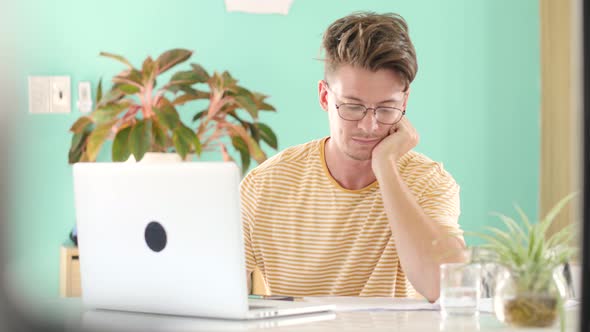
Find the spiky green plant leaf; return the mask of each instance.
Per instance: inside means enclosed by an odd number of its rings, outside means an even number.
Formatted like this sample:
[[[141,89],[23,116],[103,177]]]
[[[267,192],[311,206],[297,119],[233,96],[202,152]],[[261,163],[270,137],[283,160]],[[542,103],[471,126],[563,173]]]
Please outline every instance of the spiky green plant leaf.
[[[575,195],[575,193],[567,196],[560,200],[540,222],[532,223],[521,209],[515,204],[515,208],[520,216],[523,224],[518,224],[511,218],[498,213],[494,214],[504,223],[506,231],[495,228],[488,228],[488,233],[475,233],[487,242],[482,246],[497,253],[497,262],[512,269],[518,280],[517,284],[518,289],[532,291],[543,289],[551,279],[551,274],[554,269],[572,258],[576,251],[570,244],[574,233],[575,226],[573,225],[567,227],[547,238],[547,230],[559,212]]]

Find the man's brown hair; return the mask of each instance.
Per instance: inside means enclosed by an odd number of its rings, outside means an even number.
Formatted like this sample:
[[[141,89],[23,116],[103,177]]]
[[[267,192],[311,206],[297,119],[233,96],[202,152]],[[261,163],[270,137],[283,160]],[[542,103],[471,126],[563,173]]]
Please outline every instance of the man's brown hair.
[[[406,90],[415,77],[418,69],[415,50],[409,36],[407,23],[400,15],[391,13],[381,14],[370,12],[357,12],[337,20],[328,27],[323,36],[322,46],[326,53],[325,68],[326,79],[341,65],[350,65],[373,71],[377,71],[381,69],[390,69],[399,74],[403,81]]]

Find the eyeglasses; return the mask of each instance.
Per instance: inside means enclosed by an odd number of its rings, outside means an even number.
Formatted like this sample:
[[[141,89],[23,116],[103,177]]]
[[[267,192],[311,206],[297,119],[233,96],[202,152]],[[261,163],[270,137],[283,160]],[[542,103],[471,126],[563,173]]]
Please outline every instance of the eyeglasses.
[[[349,121],[359,121],[364,118],[369,110],[372,110],[375,117],[376,121],[382,124],[391,125],[395,124],[400,121],[405,114],[405,110],[393,107],[385,107],[383,106],[374,108],[372,107],[367,107],[361,104],[343,103],[339,105],[335,103],[335,106],[339,115],[342,119]]]
[[[340,104],[334,104],[341,118],[348,121],[359,121],[364,118],[369,110],[372,110],[377,122],[387,125],[392,125],[400,122],[406,111],[395,107],[377,106],[379,107],[367,107],[361,104],[351,103],[342,103]],[[336,95],[329,87],[326,81],[325,84],[329,91]]]

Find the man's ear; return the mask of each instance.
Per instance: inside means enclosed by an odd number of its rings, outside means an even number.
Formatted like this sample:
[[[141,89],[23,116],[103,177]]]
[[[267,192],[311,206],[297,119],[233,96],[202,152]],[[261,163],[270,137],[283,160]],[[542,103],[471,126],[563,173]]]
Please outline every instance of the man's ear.
[[[406,94],[404,98],[403,107],[402,105],[404,111],[405,110],[407,109],[407,103],[410,95],[411,89],[409,86],[406,92]]]
[[[328,111],[328,97],[327,84],[324,80],[320,80],[318,83],[318,93],[319,101],[320,105],[324,111]]]

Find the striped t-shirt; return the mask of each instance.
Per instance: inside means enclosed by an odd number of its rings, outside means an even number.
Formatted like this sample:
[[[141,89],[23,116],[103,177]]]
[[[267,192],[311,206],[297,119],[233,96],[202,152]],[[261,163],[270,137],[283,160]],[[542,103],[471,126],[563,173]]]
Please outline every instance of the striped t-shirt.
[[[349,190],[342,187],[332,178],[325,163],[324,146],[327,139],[324,138],[286,149],[252,170],[241,182],[241,199],[247,269],[251,271],[258,270],[266,282],[267,292],[274,294],[301,296],[368,296],[407,297],[413,295],[414,291],[405,275],[396,251],[395,238],[388,221],[377,181],[359,190]],[[459,206],[459,187],[449,173],[443,170],[442,165],[412,150],[398,160],[398,168],[403,179],[412,192],[427,215],[450,234],[462,234],[458,226]]]

